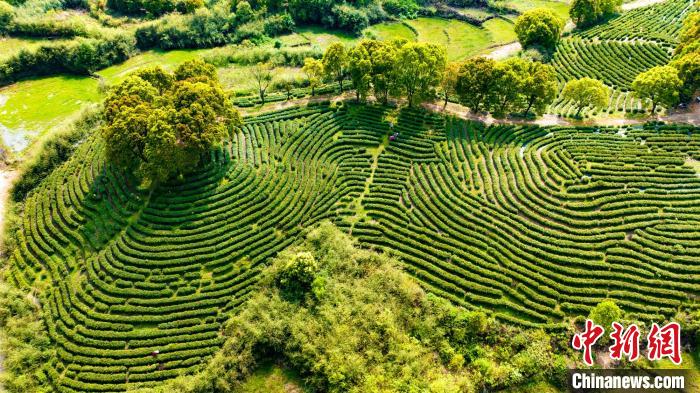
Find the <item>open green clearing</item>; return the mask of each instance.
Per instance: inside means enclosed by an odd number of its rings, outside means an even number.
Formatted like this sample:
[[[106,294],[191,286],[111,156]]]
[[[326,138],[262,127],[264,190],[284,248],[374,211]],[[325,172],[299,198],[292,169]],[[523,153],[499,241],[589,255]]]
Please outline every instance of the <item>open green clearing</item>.
[[[617,128],[543,128],[511,125],[494,127],[405,109],[398,115],[399,140],[388,142],[387,108],[351,105],[299,107],[249,118],[211,158],[211,163],[183,181],[166,184],[151,193],[138,189],[133,179],[104,163],[102,143],[97,135],[82,144],[70,160],[51,174],[26,201],[15,248],[10,253],[8,280],[22,288],[38,288],[52,339],[57,343],[59,362],[48,366],[49,377],[66,392],[120,390],[127,385],[150,384],[192,369],[219,348],[221,323],[247,298],[263,265],[280,250],[298,241],[309,226],[328,219],[369,246],[389,250],[402,260],[403,267],[431,291],[467,308],[483,307],[512,324],[562,329],[569,317],[582,314],[607,297],[615,300],[630,316],[644,320],[669,318],[681,307],[697,310],[696,296],[700,293],[700,233],[697,228],[700,179],[686,160],[700,158],[700,129],[680,126]],[[157,362],[148,354],[159,349]]]
[[[561,19],[566,20],[570,19],[568,14],[570,6],[568,1],[544,0],[505,0],[504,4],[510,8],[514,9],[522,13],[525,11],[536,8],[548,8],[555,12]]]
[[[236,391],[236,393],[305,393],[308,391],[302,388],[303,383],[299,376],[293,372],[289,370],[276,365],[268,364],[257,369]]]

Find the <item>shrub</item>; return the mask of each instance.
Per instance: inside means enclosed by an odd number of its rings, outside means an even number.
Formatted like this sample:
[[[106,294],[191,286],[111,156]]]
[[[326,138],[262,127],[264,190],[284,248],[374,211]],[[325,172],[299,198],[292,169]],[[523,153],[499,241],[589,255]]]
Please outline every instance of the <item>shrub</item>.
[[[539,8],[524,12],[516,21],[515,30],[519,40],[523,47],[528,47],[534,45],[540,45],[546,48],[553,48],[558,41],[564,27],[564,23],[553,11],[543,8]]]

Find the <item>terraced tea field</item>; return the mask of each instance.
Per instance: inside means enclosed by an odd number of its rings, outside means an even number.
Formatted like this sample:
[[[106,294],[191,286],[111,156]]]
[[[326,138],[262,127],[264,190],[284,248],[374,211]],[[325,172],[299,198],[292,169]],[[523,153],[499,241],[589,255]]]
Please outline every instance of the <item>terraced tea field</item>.
[[[7,278],[22,288],[38,287],[51,337],[57,344],[59,361],[45,368],[60,392],[111,392],[138,385],[152,385],[197,366],[220,347],[220,325],[245,300],[255,284],[258,272],[278,251],[296,242],[311,225],[327,219],[356,236],[363,245],[383,249],[399,256],[405,269],[432,291],[468,308],[484,307],[503,319],[519,325],[560,329],[567,318],[584,313],[607,296],[641,320],[673,315],[680,306],[698,310],[700,258],[700,176],[691,164],[700,158],[700,130],[681,126],[650,126],[646,128],[541,128],[533,126],[487,126],[432,114],[403,109],[392,132],[386,120],[389,108],[345,105],[335,109],[325,106],[299,107],[249,118],[211,158],[208,165],[186,180],[167,184],[150,193],[136,187],[134,180],[104,163],[102,142],[96,136],[82,144],[75,155],[46,179],[26,200],[17,246],[12,250]],[[389,141],[389,133],[399,131],[398,140]]]
[[[577,31],[561,40],[553,56],[552,63],[556,70],[562,87],[566,81],[584,77],[589,77],[601,80],[610,88],[609,106],[602,110],[610,114],[617,112],[628,113],[651,108],[650,104],[635,97],[630,92],[630,86],[636,75],[655,66],[667,64],[676,45],[683,20],[695,7],[693,1],[685,0],[667,0],[662,2],[624,12],[606,23],[581,31]],[[559,99],[550,108],[550,112],[569,116],[576,111],[567,101]],[[583,112],[588,115],[595,114],[594,110],[590,109]]]

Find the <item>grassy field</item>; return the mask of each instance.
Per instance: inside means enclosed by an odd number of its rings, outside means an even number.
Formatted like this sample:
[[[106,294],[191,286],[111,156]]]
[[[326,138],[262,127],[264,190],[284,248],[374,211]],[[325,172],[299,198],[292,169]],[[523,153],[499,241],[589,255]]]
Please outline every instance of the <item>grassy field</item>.
[[[568,1],[546,0],[505,0],[504,4],[509,7],[521,12],[536,8],[547,8],[553,11],[561,18],[565,21],[569,19],[568,11],[570,6]]]
[[[30,38],[4,37],[0,35],[0,61],[16,54],[23,49],[31,50],[43,44],[63,42],[68,40],[54,40]]]
[[[23,150],[36,137],[57,126],[80,110],[83,105],[87,103],[97,102],[100,98],[98,90],[98,81],[92,78],[62,75],[54,77],[31,79],[5,87],[0,89],[0,126],[4,143],[16,152]]]
[[[193,50],[153,51],[149,51],[138,55],[129,59],[123,63],[101,70],[97,74],[105,79],[109,84],[117,83],[130,73],[140,68],[158,65],[168,70],[172,70],[178,65],[184,62],[192,59],[201,57],[208,49],[195,49]]]
[[[447,50],[449,60],[453,61],[462,60],[469,57],[486,52],[489,48],[511,42],[516,40],[513,24],[507,20],[499,19],[492,19],[485,22],[482,28],[461,21],[436,18],[419,18],[400,22],[385,23],[373,26],[368,30],[371,34],[379,39],[403,38],[413,41],[435,43],[444,46]]]
[[[303,388],[303,383],[299,375],[288,369],[272,364],[265,364],[259,368],[249,377],[245,381],[236,391],[236,393],[308,393],[307,389]]]

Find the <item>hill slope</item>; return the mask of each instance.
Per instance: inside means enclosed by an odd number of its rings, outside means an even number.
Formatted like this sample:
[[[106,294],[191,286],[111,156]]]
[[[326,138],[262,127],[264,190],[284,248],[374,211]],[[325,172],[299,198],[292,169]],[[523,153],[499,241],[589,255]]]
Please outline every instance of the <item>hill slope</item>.
[[[673,315],[679,306],[696,308],[700,287],[700,180],[695,159],[700,160],[699,129],[677,126],[619,129],[488,126],[406,109],[395,114],[386,108],[348,105],[336,109],[325,106],[295,108],[248,118],[222,149],[211,154],[211,163],[192,177],[149,192],[136,188],[134,180],[104,163],[100,138],[93,136],[27,198],[6,273],[7,279],[19,286],[38,290],[51,337],[57,344],[59,360],[46,369],[60,391],[120,391],[128,385],[152,385],[194,368],[221,346],[220,325],[247,298],[264,263],[282,249],[298,241],[309,226],[327,218],[368,246],[385,248],[400,257],[406,269],[432,291],[468,308],[483,306],[495,312],[500,319],[527,326],[560,327],[565,317],[581,314],[606,297],[614,298],[622,308],[644,320]],[[386,116],[398,118],[392,131]],[[398,140],[389,141],[390,133],[399,132]]]

